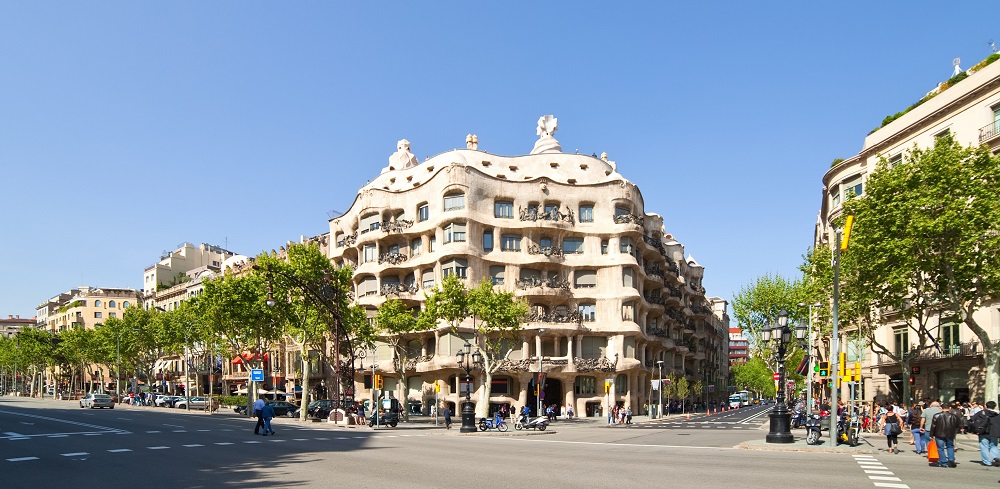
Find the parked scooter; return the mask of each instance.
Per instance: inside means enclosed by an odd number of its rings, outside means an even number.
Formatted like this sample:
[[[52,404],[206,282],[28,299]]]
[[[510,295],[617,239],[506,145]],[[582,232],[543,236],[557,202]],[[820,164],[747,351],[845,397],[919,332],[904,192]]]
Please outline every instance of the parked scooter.
[[[814,445],[819,443],[821,436],[822,429],[821,425],[822,423],[820,414],[810,414],[805,422],[805,427],[807,432],[806,441],[808,445]]]
[[[544,431],[550,422],[546,416],[542,416],[529,420],[526,415],[520,415],[515,421],[514,426],[516,430],[526,429],[535,429],[539,431]]]
[[[854,417],[844,414],[838,419],[837,428],[837,444],[846,443],[853,448],[859,444],[860,432],[860,424],[856,421]]]
[[[489,429],[497,429],[502,432],[508,431],[508,424],[504,420],[498,411],[493,418],[482,418],[479,422],[479,431],[486,431]]]
[[[396,427],[399,421],[398,413],[391,411],[381,411],[383,412],[373,413],[369,418],[368,423],[369,427],[375,427],[376,419],[377,419],[379,425],[387,427]]]
[[[801,408],[794,411],[791,417],[791,429],[797,429],[803,426],[807,421],[807,415],[805,409]]]

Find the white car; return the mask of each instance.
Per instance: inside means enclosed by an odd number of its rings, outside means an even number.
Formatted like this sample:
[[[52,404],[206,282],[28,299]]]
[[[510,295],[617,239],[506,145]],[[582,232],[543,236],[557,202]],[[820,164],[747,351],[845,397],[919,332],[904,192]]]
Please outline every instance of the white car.
[[[80,400],[80,408],[106,408],[114,409],[114,400],[110,395],[98,393],[88,393],[85,397]]]

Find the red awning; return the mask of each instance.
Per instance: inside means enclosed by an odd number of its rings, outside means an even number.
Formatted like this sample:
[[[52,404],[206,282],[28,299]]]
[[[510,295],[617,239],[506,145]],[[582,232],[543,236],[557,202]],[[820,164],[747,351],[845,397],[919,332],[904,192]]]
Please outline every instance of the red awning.
[[[233,364],[243,364],[244,362],[257,361],[261,360],[265,361],[265,362],[269,360],[269,355],[266,351],[263,355],[259,354],[245,353],[241,355],[236,356],[231,362]]]

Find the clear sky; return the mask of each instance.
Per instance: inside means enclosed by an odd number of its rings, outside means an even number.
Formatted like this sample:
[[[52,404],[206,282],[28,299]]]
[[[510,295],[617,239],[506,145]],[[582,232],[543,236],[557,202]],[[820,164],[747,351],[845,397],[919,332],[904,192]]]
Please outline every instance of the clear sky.
[[[706,269],[707,293],[728,299],[757,276],[773,272],[792,277],[811,240],[820,202],[821,178],[833,159],[858,153],[865,135],[888,115],[904,109],[951,75],[953,57],[966,68],[988,56],[988,40],[1000,40],[1000,2],[881,1],[799,2],[463,2],[6,2],[0,3],[0,315],[32,316],[38,303],[78,285],[142,288],[142,270],[182,242],[217,244],[247,256],[326,231],[329,210],[346,211],[359,187],[378,174],[400,138],[407,138],[419,159],[463,146],[466,133],[477,133],[481,150],[504,155],[528,154],[533,146],[537,117],[553,113],[559,120],[557,138],[566,152],[608,153],[622,174],[640,186],[648,211],[664,215],[666,227]]]

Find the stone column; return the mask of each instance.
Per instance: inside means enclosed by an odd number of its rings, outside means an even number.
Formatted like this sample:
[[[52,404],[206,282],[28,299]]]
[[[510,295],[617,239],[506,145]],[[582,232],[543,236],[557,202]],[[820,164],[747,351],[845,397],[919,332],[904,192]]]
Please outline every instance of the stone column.
[[[536,354],[539,357],[543,356],[542,355],[542,341],[541,336],[540,334],[536,334],[535,338],[535,342]]]
[[[574,349],[575,335],[569,334],[567,337],[567,357],[570,362],[572,362],[574,357]],[[574,408],[575,410],[575,405]]]

